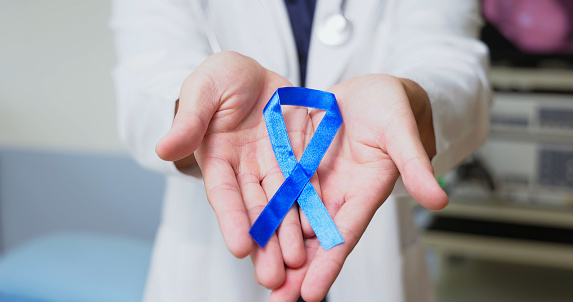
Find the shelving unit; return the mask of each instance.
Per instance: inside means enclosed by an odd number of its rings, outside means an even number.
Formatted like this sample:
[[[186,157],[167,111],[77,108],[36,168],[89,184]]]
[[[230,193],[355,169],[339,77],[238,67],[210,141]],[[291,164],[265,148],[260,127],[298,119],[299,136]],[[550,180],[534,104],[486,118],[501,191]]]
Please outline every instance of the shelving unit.
[[[573,245],[568,244],[544,242],[467,234],[428,230],[423,235],[423,241],[426,246],[445,256],[452,255],[454,256],[532,265],[560,268],[573,269]],[[486,221],[505,222],[541,226],[573,229],[573,209],[567,209],[556,207],[552,208],[548,207],[515,205],[497,201],[485,201],[453,200],[447,208],[433,214],[437,216],[463,218]]]
[[[426,246],[438,252],[441,257],[455,256],[559,268],[573,269],[573,239],[573,213],[573,93],[573,71],[567,70],[517,69],[495,67],[490,74],[493,87],[506,91],[493,93],[491,133],[487,143],[475,153],[491,176],[496,188],[492,194],[483,189],[477,190],[469,183],[456,186],[450,204],[446,209],[434,213],[437,222],[442,217],[441,226],[430,227],[422,236]],[[513,92],[519,89],[553,91],[555,93],[543,93]]]
[[[446,209],[435,213],[436,215],[443,216],[466,218],[495,221],[519,223],[533,225],[556,227],[569,228],[573,229],[573,208],[538,206],[524,205],[514,204],[498,200],[453,200]]]

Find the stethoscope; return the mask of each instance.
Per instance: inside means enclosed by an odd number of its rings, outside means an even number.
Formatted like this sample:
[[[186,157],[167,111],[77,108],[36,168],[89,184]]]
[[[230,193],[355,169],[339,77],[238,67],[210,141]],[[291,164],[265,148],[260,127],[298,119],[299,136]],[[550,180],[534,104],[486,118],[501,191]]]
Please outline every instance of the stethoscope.
[[[327,16],[319,25],[317,32],[319,41],[328,46],[334,47],[343,45],[347,43],[350,39],[352,34],[352,24],[350,20],[345,16],[345,10],[346,0],[341,0],[338,11]]]

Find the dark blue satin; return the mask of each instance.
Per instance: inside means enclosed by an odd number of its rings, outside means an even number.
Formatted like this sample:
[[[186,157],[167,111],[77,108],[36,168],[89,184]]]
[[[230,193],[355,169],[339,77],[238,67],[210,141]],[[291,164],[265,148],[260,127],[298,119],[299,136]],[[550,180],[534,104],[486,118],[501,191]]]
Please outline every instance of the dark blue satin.
[[[342,118],[335,97],[332,93],[297,87],[285,87],[277,90],[268,103],[263,112],[272,147],[279,165],[286,179],[261,213],[250,230],[250,234],[260,246],[264,247],[296,200],[307,218],[324,250],[328,249],[343,242],[343,239],[315,190],[309,180],[316,171],[325,153],[342,123]],[[291,147],[282,113],[281,105],[289,105],[309,107],[327,111],[298,163]]]

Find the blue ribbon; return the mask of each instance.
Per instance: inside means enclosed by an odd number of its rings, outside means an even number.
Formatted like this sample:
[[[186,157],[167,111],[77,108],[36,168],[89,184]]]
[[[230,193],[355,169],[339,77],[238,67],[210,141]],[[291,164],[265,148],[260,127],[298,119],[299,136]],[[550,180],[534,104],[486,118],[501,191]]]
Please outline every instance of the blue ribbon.
[[[286,179],[261,213],[251,228],[249,233],[260,246],[264,247],[296,200],[309,222],[324,250],[328,249],[343,242],[343,239],[317,193],[309,181],[314,173],[342,123],[342,118],[335,97],[332,93],[297,87],[278,88],[264,109],[263,113],[272,147],[281,170]],[[298,163],[289,140],[282,112],[281,105],[291,105],[308,107],[327,111]]]

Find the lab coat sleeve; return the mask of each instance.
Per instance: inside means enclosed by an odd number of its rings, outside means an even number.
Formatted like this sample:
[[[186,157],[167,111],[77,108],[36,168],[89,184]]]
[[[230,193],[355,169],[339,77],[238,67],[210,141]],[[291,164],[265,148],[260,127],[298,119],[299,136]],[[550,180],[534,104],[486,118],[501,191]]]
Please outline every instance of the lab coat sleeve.
[[[437,153],[432,162],[436,175],[443,174],[453,167],[483,144],[489,132],[489,108],[491,101],[491,95],[487,77],[488,57],[487,47],[477,39],[482,24],[477,1],[442,0],[397,0],[393,16],[395,28],[389,29],[390,49],[387,63],[390,67],[390,73],[396,76],[410,79],[418,83],[427,93],[431,103],[436,141]]]
[[[211,52],[207,39],[204,33],[200,6],[198,1],[172,0],[114,0],[110,25],[114,33],[118,63],[113,72],[113,78],[116,90],[118,129],[120,138],[134,158],[145,167],[161,173],[179,173],[172,162],[163,161],[155,153],[155,146],[161,137],[167,133],[173,122],[175,107],[183,81]]]

